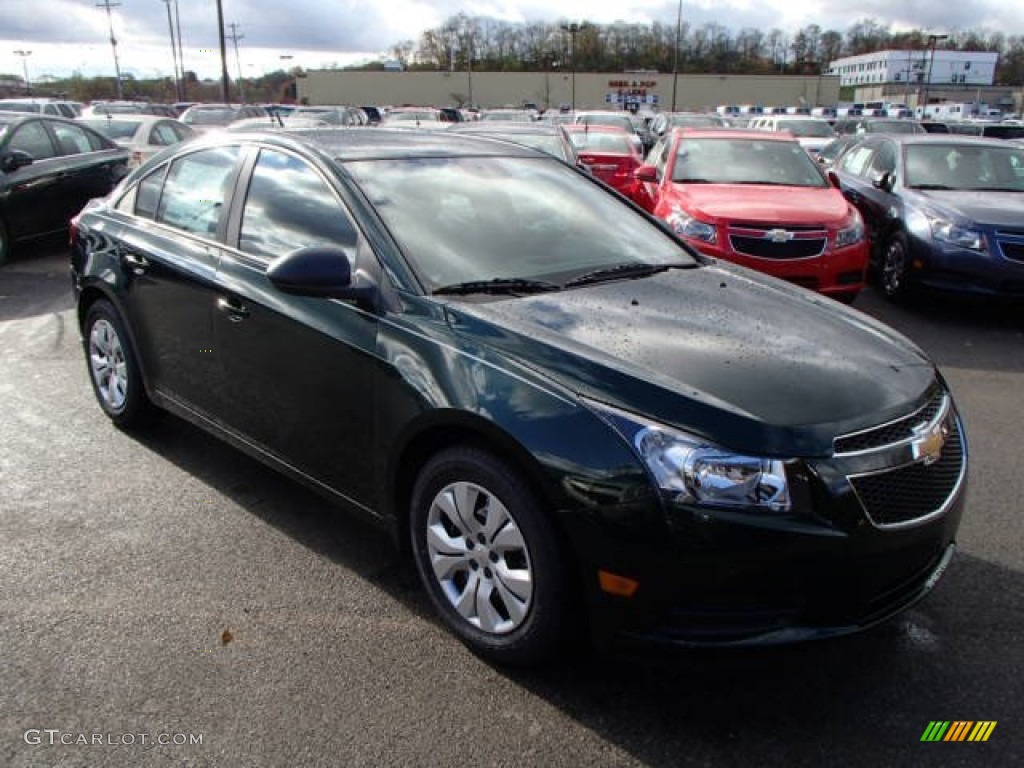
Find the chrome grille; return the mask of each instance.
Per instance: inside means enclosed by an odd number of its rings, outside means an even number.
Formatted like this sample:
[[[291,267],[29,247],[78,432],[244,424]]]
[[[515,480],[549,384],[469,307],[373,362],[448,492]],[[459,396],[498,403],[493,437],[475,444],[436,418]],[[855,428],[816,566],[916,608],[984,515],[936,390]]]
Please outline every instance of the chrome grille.
[[[926,405],[909,415],[888,423],[866,430],[839,437],[834,440],[834,453],[839,454],[846,454],[878,448],[909,439],[914,436],[913,428],[923,423],[930,423],[938,414],[942,407],[945,397],[943,391],[937,391]]]
[[[870,520],[878,527],[892,527],[916,522],[942,511],[960,484],[965,468],[965,455],[963,439],[958,421],[952,411],[946,419],[950,430],[939,460],[932,464],[918,463],[874,474],[850,478],[850,482]]]
[[[734,252],[755,257],[778,260],[812,258],[821,255],[827,246],[827,231],[820,228],[811,229],[772,227],[742,227],[732,226],[729,231],[729,242]]]
[[[1024,230],[1003,230],[995,232],[995,238],[1002,254],[1006,259],[1024,263]]]

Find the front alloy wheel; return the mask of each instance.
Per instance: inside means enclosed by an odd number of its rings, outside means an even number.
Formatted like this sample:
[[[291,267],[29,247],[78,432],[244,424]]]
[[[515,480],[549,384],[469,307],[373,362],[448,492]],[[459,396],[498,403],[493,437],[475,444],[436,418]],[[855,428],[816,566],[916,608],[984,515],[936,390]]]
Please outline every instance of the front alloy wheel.
[[[444,487],[434,496],[427,518],[426,545],[434,576],[449,603],[466,622],[488,633],[505,634],[521,626],[530,609],[533,595],[533,579],[529,552],[519,527],[499,499],[483,487],[470,482],[457,482]]]
[[[123,410],[127,397],[127,365],[121,340],[111,323],[106,318],[101,318],[92,325],[88,341],[88,354],[90,369],[97,394],[106,410],[116,412]]]
[[[883,293],[889,300],[897,300],[905,297],[909,291],[909,266],[907,248],[906,244],[902,236],[897,235],[890,239],[886,245],[882,257],[880,280],[880,286]]]
[[[491,454],[471,446],[457,446],[438,453],[422,468],[414,487],[410,515],[411,544],[419,575],[442,619],[472,651],[494,662],[525,665],[545,662],[565,648],[579,624],[572,621],[568,559],[536,494],[516,469]]]

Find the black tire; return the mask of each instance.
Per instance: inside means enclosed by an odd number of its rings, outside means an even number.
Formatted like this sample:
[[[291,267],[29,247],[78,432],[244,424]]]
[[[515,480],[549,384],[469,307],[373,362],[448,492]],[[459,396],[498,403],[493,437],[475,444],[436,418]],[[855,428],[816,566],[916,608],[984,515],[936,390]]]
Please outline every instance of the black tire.
[[[910,295],[912,290],[909,267],[909,252],[905,236],[901,233],[896,233],[887,240],[880,255],[877,273],[879,291],[890,301],[898,302],[907,299]]]
[[[498,664],[534,666],[558,657],[577,628],[570,610],[570,577],[556,535],[538,500],[517,471],[490,454],[471,446],[458,446],[437,454],[422,468],[413,490],[410,526],[412,550],[420,578],[444,622],[475,654]],[[431,558],[437,553],[440,562],[450,563],[450,574],[444,577],[435,572]],[[447,515],[463,500],[458,521]],[[524,574],[530,578],[526,588]]]
[[[151,423],[158,411],[148,398],[142,380],[138,363],[123,323],[116,309],[107,300],[98,300],[89,307],[83,327],[83,342],[89,376],[99,405],[115,425],[124,429],[143,427]]]

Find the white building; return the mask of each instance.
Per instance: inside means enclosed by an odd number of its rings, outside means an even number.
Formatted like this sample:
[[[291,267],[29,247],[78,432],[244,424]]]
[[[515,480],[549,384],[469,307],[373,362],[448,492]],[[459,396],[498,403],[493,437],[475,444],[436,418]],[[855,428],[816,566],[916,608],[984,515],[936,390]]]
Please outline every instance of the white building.
[[[908,85],[923,84],[930,73],[929,85],[989,86],[993,84],[998,52],[935,50],[932,58],[933,50],[889,50],[838,59],[830,63],[828,74],[840,76],[840,86],[867,86],[887,84]]]

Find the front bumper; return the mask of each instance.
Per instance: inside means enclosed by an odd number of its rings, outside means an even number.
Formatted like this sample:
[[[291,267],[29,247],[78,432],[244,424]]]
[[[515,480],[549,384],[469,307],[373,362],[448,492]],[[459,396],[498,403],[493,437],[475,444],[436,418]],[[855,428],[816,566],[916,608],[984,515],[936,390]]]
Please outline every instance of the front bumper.
[[[912,235],[910,239],[910,272],[911,280],[922,285],[945,292],[979,296],[1024,298],[1024,261],[1011,259],[1004,256],[999,243],[994,234],[986,233],[989,248],[983,252],[975,251]]]

